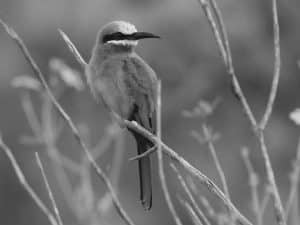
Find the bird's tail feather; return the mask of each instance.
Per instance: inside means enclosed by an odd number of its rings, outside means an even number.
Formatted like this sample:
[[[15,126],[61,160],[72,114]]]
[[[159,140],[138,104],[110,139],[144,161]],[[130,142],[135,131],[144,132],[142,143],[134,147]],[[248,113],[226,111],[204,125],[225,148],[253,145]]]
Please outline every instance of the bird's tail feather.
[[[151,157],[148,156],[141,158],[138,163],[139,170],[140,190],[140,199],[143,206],[145,210],[150,210],[152,205],[152,193],[151,172],[151,163],[150,158]],[[144,137],[138,134],[134,134],[137,144],[137,150],[139,155],[145,152],[150,149],[154,145],[150,142]]]

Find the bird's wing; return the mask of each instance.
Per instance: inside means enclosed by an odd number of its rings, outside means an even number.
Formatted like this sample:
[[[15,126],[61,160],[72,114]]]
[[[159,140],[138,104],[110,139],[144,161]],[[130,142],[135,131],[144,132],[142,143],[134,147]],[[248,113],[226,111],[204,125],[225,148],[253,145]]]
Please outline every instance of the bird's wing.
[[[140,120],[136,122],[138,122],[147,129],[153,132],[155,131],[154,127],[155,123],[153,116],[155,115],[156,102],[157,96],[156,92],[157,90],[157,78],[155,73],[149,65],[145,62],[138,56],[139,55],[134,54],[127,58],[123,62],[123,69],[126,73],[126,76],[124,76],[124,80],[125,84],[128,89],[128,94],[132,97],[137,108],[132,116],[137,117],[133,119]]]

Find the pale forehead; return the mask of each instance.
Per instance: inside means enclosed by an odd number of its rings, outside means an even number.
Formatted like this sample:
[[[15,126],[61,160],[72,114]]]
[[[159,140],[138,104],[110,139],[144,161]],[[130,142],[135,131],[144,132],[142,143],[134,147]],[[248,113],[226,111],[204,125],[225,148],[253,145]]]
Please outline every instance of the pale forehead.
[[[105,34],[109,34],[117,32],[120,32],[124,34],[131,34],[137,32],[137,31],[136,27],[132,24],[124,21],[114,21],[104,26],[101,33],[105,35]]]

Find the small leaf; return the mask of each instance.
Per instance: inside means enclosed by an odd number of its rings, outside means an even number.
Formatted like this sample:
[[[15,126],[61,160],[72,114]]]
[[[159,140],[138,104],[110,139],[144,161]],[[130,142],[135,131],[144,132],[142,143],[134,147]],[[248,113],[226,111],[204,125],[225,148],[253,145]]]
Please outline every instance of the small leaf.
[[[289,117],[296,125],[300,125],[300,109],[298,108],[296,109],[290,113]]]
[[[29,90],[38,91],[40,91],[42,88],[41,83],[39,81],[32,77],[28,75],[21,75],[12,79],[11,83],[12,87],[17,88],[21,88]]]

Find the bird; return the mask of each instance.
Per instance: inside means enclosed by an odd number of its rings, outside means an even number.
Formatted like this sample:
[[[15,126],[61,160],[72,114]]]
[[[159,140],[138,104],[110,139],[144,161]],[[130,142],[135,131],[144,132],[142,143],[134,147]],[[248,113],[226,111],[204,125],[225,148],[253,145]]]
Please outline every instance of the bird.
[[[116,114],[122,119],[136,122],[144,128],[154,134],[156,133],[156,106],[158,79],[156,74],[152,68],[135,52],[135,48],[138,44],[139,40],[150,38],[160,38],[159,36],[148,32],[139,32],[133,24],[123,21],[114,21],[105,25],[99,30],[92,52],[91,57],[85,71],[86,73],[88,84],[95,99],[103,103],[109,112]],[[140,200],[145,210],[150,210],[152,206],[152,194],[151,165],[150,156],[145,156],[138,160],[139,179],[140,191]],[[154,144],[141,134],[132,129],[127,128],[134,138],[136,142],[138,155],[139,155],[154,147]]]

